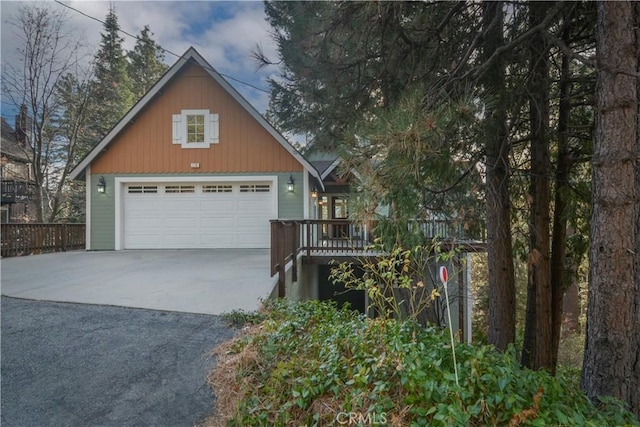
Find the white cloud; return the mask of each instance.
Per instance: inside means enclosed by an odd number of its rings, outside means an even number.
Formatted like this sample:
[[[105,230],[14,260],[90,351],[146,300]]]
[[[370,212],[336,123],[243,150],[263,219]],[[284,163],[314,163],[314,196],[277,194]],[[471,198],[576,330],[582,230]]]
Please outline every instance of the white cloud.
[[[150,25],[154,40],[166,49],[178,55],[183,54],[190,46],[194,46],[214,68],[220,72],[268,90],[266,79],[274,71],[273,67],[257,71],[257,65],[250,52],[259,44],[269,57],[276,58],[276,47],[269,35],[269,27],[265,19],[264,8],[262,2],[200,2],[186,1],[182,2],[148,1],[118,1],[110,3],[115,5],[118,21],[122,30],[137,36],[145,25]],[[90,52],[95,52],[99,46],[103,24],[72,10],[66,9],[70,27],[74,27],[74,33],[90,47]],[[11,60],[18,42],[11,32],[11,26],[6,23],[14,17],[18,7],[26,2],[2,2],[0,4],[2,48],[0,54],[1,61]],[[64,3],[103,22],[108,12],[110,2],[100,1],[69,1]],[[229,80],[260,112],[265,112],[268,102],[268,94]],[[135,43],[133,38],[123,35],[125,49],[132,49]],[[65,9],[62,5],[47,1],[46,6],[56,10]],[[165,62],[171,66],[177,59],[174,55],[166,54]]]

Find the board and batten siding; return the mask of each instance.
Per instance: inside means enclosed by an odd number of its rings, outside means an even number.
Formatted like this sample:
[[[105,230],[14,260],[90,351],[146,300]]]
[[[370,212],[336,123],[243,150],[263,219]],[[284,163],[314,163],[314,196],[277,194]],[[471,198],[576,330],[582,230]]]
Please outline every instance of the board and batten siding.
[[[293,173],[291,174],[278,174],[279,189],[278,212],[279,219],[304,219],[303,206],[303,173]],[[287,183],[290,176],[293,176],[295,184],[295,188],[293,193],[287,191]]]
[[[187,64],[112,142],[104,152],[91,165],[91,174],[167,174],[190,173],[243,173],[247,174],[289,172],[302,172],[303,166],[285,148],[203,69],[198,64]],[[211,113],[219,115],[219,143],[206,148],[195,148],[187,149],[172,143],[172,116],[186,109],[208,109]],[[197,169],[191,166],[198,163]]]
[[[243,174],[168,174],[164,175],[136,174],[110,174],[92,173],[91,182],[96,184],[100,177],[104,177],[106,185],[106,192],[102,194],[97,193],[97,185],[92,185],[91,194],[91,250],[115,250],[115,178],[140,177],[151,177],[156,178],[161,177],[170,183],[173,178],[198,177],[209,176],[218,178],[226,176],[233,177],[239,176]],[[270,176],[277,175],[278,189],[278,218],[299,219],[303,218],[303,174],[299,172],[285,172],[276,174],[262,173],[251,173],[252,176]],[[293,193],[287,191],[287,183],[291,175],[295,181],[295,189]]]
[[[93,175],[90,182],[93,183],[91,190],[91,227],[90,232],[91,250],[115,250],[115,186],[114,175]],[[101,194],[97,192],[97,182],[101,176],[105,178],[106,189],[105,193]]]

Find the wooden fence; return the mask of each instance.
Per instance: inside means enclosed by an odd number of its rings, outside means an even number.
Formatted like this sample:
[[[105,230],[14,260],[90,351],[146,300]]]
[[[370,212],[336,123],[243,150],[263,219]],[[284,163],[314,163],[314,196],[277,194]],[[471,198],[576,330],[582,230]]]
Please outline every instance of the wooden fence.
[[[74,250],[85,249],[85,224],[55,224],[33,223],[11,223],[9,224],[1,224],[1,257],[7,257]]]

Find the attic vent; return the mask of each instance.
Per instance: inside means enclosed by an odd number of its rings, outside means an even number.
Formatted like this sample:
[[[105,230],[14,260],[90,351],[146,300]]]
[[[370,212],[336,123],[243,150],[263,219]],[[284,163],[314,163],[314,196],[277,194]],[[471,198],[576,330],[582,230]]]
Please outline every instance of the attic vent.
[[[157,186],[129,186],[128,189],[128,193],[132,194],[137,193],[158,193]]]
[[[194,193],[196,188],[192,185],[167,185],[165,188],[165,193]]]
[[[247,193],[253,193],[262,192],[262,193],[266,192],[270,192],[270,185],[268,184],[252,184],[248,185],[241,185],[240,188],[240,192]]]
[[[232,186],[230,185],[204,185],[203,188],[203,193],[231,193],[232,191]]]

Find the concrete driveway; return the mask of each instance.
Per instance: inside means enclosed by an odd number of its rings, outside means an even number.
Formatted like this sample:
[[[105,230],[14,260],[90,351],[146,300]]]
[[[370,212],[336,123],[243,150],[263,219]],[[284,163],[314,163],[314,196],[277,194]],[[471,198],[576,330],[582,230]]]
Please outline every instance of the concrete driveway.
[[[253,310],[259,308],[260,300],[269,297],[278,279],[269,277],[269,251],[265,249],[215,249],[211,250],[146,250],[124,251],[78,251],[1,259],[1,295],[22,298],[51,301],[96,304],[204,314],[219,314],[236,309]]]

